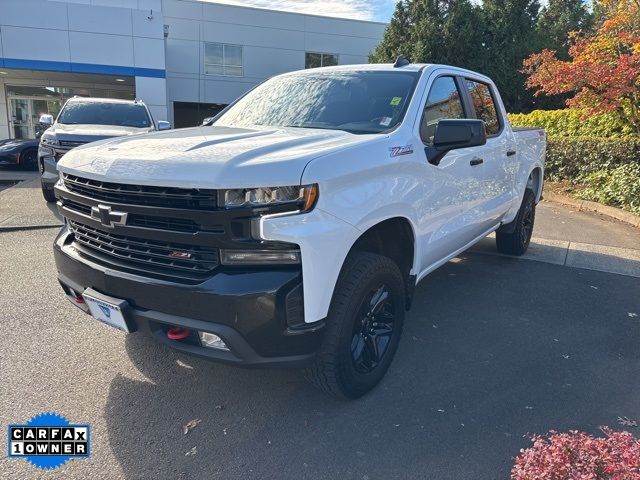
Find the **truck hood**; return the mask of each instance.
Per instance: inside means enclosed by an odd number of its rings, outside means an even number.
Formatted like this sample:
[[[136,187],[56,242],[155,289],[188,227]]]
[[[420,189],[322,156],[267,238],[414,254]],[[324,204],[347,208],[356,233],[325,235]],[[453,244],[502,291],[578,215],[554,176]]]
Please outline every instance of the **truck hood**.
[[[63,140],[89,142],[108,138],[133,135],[150,132],[154,128],[143,128],[109,125],[60,124],[58,123],[51,128],[46,133],[55,134],[58,140]]]
[[[236,128],[209,126],[161,132],[132,137],[111,139],[73,149],[60,160],[57,168],[62,172],[93,179],[119,183],[189,188],[245,188],[267,186],[298,185],[307,162],[320,156],[381,137],[380,135],[356,135],[341,131],[297,128]]]

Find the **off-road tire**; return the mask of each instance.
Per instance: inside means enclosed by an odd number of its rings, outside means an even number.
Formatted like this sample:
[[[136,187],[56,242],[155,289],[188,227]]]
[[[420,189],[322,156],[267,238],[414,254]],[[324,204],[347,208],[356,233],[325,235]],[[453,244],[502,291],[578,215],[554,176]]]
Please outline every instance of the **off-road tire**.
[[[41,186],[42,192],[44,199],[49,203],[54,202],[57,200],[56,199],[53,187],[48,186],[41,182]]]
[[[374,388],[381,380],[389,367],[397,349],[403,325],[406,301],[403,277],[396,263],[387,257],[376,254],[356,251],[350,254],[346,260],[338,279],[326,321],[326,330],[322,345],[313,362],[305,371],[305,375],[312,384],[327,394],[340,398],[358,398]],[[378,284],[386,288],[393,310],[392,328],[382,356],[372,371],[364,373],[359,371],[353,359],[353,342],[358,340],[353,332],[360,324],[364,325],[361,313],[372,291],[376,289]]]
[[[496,232],[496,243],[497,249],[500,253],[517,256],[523,255],[527,251],[533,231],[535,219],[535,210],[536,206],[535,199],[536,196],[532,189],[527,188],[524,194],[522,203],[515,220],[510,224],[506,225]]]

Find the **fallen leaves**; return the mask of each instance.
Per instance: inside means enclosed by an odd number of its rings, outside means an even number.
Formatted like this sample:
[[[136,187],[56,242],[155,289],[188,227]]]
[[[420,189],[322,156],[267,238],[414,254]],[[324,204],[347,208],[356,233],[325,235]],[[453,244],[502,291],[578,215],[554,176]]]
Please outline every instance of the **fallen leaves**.
[[[618,417],[617,421],[620,425],[628,427],[637,427],[638,425],[637,421],[630,419],[629,418],[625,416],[626,417]]]
[[[187,434],[198,425],[202,421],[199,419],[193,419],[185,424],[183,427],[183,434],[185,435]]]

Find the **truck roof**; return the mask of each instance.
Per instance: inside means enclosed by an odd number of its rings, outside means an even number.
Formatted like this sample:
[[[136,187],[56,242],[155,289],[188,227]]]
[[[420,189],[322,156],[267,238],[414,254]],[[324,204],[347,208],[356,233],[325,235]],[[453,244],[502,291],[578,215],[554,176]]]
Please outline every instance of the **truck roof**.
[[[87,102],[104,103],[117,103],[134,104],[134,103],[138,104],[142,104],[144,102],[141,100],[133,100],[110,98],[88,97],[77,96],[69,98],[68,102],[72,102],[81,101],[87,103]]]
[[[420,72],[425,70],[442,69],[454,70],[461,75],[470,75],[484,79],[489,82],[492,80],[480,73],[459,67],[449,65],[421,63],[412,63],[402,66],[395,67],[391,62],[383,64],[364,64],[342,65],[327,67],[322,67],[291,72],[284,75],[303,75],[307,73],[330,72],[352,72],[375,71],[397,71]]]
[[[360,64],[342,65],[327,67],[323,67],[308,69],[302,71],[294,72],[292,73],[298,73],[324,71],[328,72],[333,71],[337,72],[360,71],[411,71],[415,72],[420,71],[426,67],[430,66],[430,64],[410,64],[400,67],[394,67],[394,64],[390,63],[378,64]]]

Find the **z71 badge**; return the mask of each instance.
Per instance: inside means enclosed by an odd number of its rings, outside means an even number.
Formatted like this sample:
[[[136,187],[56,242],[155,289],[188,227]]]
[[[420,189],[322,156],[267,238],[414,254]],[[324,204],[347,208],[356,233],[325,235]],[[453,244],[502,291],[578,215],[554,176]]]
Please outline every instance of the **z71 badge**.
[[[393,157],[411,154],[413,153],[413,148],[412,144],[408,144],[410,145],[391,147],[390,150],[390,156]]]

